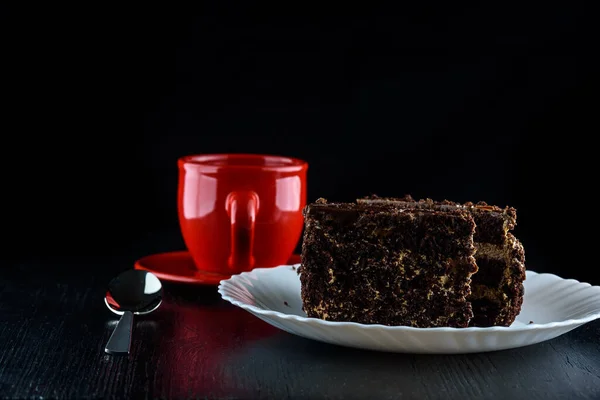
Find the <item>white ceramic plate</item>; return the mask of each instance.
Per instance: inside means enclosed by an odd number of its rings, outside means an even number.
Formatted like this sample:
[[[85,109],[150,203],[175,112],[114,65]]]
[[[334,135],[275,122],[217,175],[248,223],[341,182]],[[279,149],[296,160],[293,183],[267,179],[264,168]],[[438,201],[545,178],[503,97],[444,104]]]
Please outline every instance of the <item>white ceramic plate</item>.
[[[221,281],[218,290],[222,298],[248,311],[271,325],[293,334],[320,341],[339,345],[380,351],[418,353],[468,353],[501,350],[525,346],[552,339],[600,317],[600,287],[548,274],[540,274],[527,270],[524,303],[520,314],[511,327],[471,328],[417,328],[402,326],[367,325],[350,322],[333,322],[307,317],[303,311],[300,295],[300,280],[294,266],[288,265],[273,268],[260,268]]]

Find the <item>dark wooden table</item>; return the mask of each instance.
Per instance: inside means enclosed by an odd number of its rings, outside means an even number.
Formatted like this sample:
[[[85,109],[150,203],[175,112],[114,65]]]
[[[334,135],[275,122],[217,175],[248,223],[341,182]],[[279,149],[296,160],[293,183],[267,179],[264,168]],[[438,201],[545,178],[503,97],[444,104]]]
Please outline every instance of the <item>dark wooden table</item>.
[[[483,354],[448,356],[391,354],[350,349],[321,343],[297,337],[274,328],[249,314],[222,301],[215,288],[165,284],[165,301],[158,311],[136,321],[132,351],[129,357],[106,355],[103,350],[116,320],[103,303],[106,286],[112,276],[131,266],[132,261],[143,254],[166,250],[167,244],[158,245],[150,238],[129,254],[118,257],[90,259],[76,258],[6,263],[0,269],[0,398],[210,398],[273,399],[294,398],[305,399],[338,398],[342,399],[387,398],[447,399],[480,398],[524,399],[575,398],[600,399],[600,322],[593,322],[552,341],[520,349]]]

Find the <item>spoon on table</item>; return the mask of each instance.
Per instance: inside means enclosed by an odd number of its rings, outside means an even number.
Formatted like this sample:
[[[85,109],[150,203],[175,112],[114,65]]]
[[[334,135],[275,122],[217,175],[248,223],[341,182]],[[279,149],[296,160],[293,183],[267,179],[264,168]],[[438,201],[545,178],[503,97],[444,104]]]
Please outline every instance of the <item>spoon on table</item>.
[[[153,274],[147,271],[139,270],[127,270],[119,275],[110,282],[105,298],[105,302],[109,310],[121,316],[105,348],[106,353],[113,354],[128,354],[130,350],[132,327],[133,329],[133,314],[142,315],[147,314],[157,309],[160,305],[162,301],[162,285],[159,279]]]

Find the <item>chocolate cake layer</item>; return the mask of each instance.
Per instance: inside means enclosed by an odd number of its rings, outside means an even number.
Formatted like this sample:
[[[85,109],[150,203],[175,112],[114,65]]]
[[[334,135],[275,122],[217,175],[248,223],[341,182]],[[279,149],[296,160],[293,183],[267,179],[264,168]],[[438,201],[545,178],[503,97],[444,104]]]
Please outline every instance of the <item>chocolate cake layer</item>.
[[[472,285],[475,283],[492,287],[497,287],[504,276],[506,266],[506,262],[504,259],[500,259],[484,257],[476,257],[476,261],[478,266],[478,277],[472,276]]]
[[[523,246],[512,234],[508,233],[505,245],[492,248],[488,245],[479,249],[476,258],[479,270],[472,278],[471,288],[473,293],[469,296],[475,316],[469,325],[482,327],[495,326],[510,326],[519,313],[522,305],[524,292],[523,282],[526,276],[525,269],[525,256]]]
[[[475,203],[469,202],[462,204],[446,200],[438,202],[429,199],[415,200],[409,194],[402,198],[381,198],[374,195],[361,199],[356,200],[362,204],[392,204],[402,208],[417,208],[430,209],[442,211],[460,209],[465,209],[471,212],[477,227],[474,238],[475,242],[491,243],[496,244],[503,244],[506,239],[506,233],[514,229],[516,225],[516,209],[509,207],[502,208],[482,202]]]
[[[475,224],[470,213],[464,210],[440,211],[423,209],[407,210],[384,204],[328,203],[322,199],[304,208],[305,226],[300,273],[303,307],[308,316],[334,321],[350,321],[368,324],[399,325],[422,327],[467,327],[473,315],[471,305],[467,298],[470,294],[471,276],[477,269],[473,255],[475,250],[473,239]]]
[[[475,256],[479,271],[472,278],[472,288],[473,294],[468,298],[472,303],[474,316],[470,326],[490,326],[497,325],[510,326],[520,311],[524,294],[523,283],[525,276],[525,260],[523,246],[510,232],[516,225],[516,210],[511,207],[500,208],[483,202],[462,204],[445,200],[440,202],[436,202],[430,199],[416,201],[408,195],[403,198],[380,198],[374,195],[357,201],[361,204],[369,205],[392,205],[402,209],[427,209],[441,211],[466,210],[471,213],[476,225],[474,240],[476,251]]]

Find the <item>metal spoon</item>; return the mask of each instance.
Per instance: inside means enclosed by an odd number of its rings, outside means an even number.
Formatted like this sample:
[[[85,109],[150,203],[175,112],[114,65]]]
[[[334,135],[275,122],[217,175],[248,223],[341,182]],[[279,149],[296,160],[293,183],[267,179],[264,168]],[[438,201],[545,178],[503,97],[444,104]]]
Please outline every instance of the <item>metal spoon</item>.
[[[140,270],[128,270],[119,275],[110,282],[105,298],[105,302],[108,308],[113,312],[121,316],[105,348],[106,353],[113,354],[128,354],[130,350],[132,326],[133,327],[133,314],[142,315],[147,314],[157,309],[160,305],[162,301],[162,285],[159,279],[153,274],[149,272]]]

